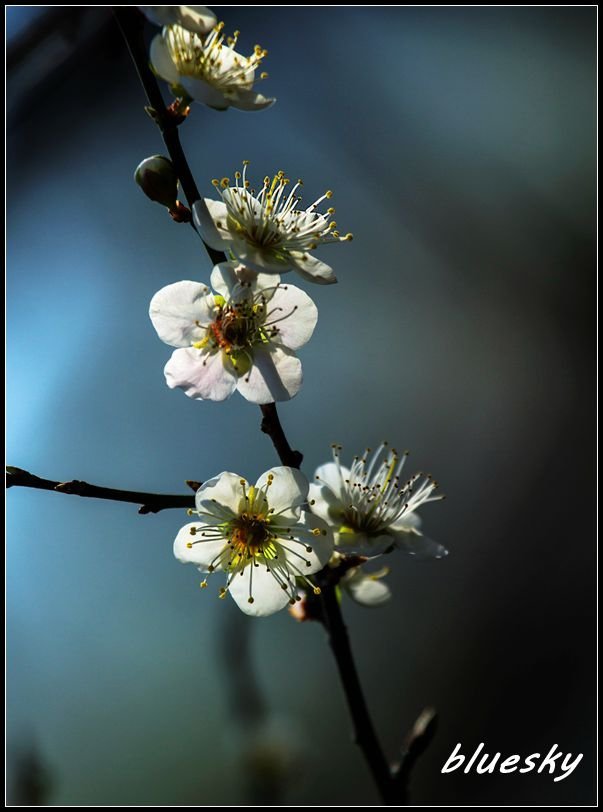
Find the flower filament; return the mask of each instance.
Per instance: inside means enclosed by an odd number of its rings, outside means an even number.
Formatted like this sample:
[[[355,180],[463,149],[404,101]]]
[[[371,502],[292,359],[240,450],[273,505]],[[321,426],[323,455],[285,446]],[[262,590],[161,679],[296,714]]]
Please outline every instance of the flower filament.
[[[332,198],[332,191],[327,191],[304,210],[296,208],[302,199],[296,192],[304,183],[299,179],[289,190],[290,180],[283,171],[279,171],[271,178],[266,176],[258,194],[251,188],[246,176],[248,161],[243,161],[243,172],[235,171],[235,185],[231,187],[229,178],[215,179],[211,181],[220,194],[228,212],[228,228],[249,243],[263,249],[272,251],[277,259],[285,259],[289,252],[305,252],[316,249],[320,244],[352,240],[352,234],[340,235],[336,222],[331,219],[336,209],[328,208],[324,214],[316,210],[324,200]]]

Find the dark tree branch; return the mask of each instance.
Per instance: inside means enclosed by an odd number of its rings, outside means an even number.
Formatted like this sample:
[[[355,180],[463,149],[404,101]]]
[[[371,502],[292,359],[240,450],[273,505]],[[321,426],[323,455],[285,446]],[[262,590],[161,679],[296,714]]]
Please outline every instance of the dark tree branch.
[[[280,421],[275,403],[272,403],[259,406],[263,416],[261,424],[261,430],[269,436],[272,441],[279,458],[283,465],[299,469],[303,460],[303,456],[301,452],[292,449],[286,437]]]
[[[386,804],[391,802],[390,794],[393,784],[389,766],[379,743],[367,706],[353,656],[347,631],[340,608],[335,586],[330,584],[320,588],[323,613],[322,621],[327,633],[329,643],[333,653],[353,724],[355,742],[362,751],[382,799]]]
[[[353,722],[356,741],[363,753],[385,804],[400,804],[400,798],[406,798],[406,788],[409,772],[422,749],[417,745],[408,749],[406,758],[396,770],[391,769],[380,745],[369,713],[356,668],[347,632],[340,609],[335,586],[325,574],[321,588],[322,620],[335,658]],[[178,126],[182,119],[174,116],[166,107],[157,81],[149,66],[144,39],[144,18],[138,10],[132,7],[114,7],[114,12],[125,39],[150,105],[153,117],[159,128],[190,208],[201,198],[179,139]],[[300,452],[292,449],[283,430],[275,403],[260,406],[262,413],[261,430],[270,437],[281,463],[294,468],[300,468],[303,457]],[[203,243],[213,263],[223,262],[226,256]]]
[[[191,508],[195,506],[194,495],[170,495],[121,490],[92,485],[83,481],[77,480],[63,482],[44,479],[19,468],[8,466],[7,471],[6,487],[26,487],[51,491],[65,494],[138,504],[142,506],[137,511],[141,514],[156,513],[164,509],[177,508]]]

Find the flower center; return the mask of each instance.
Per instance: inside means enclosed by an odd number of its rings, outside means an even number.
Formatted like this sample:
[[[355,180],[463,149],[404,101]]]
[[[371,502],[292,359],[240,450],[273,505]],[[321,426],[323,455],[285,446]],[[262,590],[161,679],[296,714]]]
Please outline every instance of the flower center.
[[[239,560],[254,557],[258,554],[266,556],[267,548],[271,535],[266,517],[262,514],[252,514],[242,513],[231,525],[232,534],[231,541],[234,553],[239,556]]]

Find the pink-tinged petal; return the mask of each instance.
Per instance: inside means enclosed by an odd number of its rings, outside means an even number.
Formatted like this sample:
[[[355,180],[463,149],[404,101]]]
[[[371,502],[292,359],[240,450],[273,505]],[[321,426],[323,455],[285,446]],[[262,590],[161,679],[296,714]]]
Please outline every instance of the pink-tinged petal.
[[[152,40],[150,48],[150,61],[156,73],[163,79],[171,84],[178,84],[180,81],[180,76],[175,64],[170,55],[168,47],[161,34],[157,34]]]
[[[207,513],[214,517],[214,523],[229,520],[239,513],[245,493],[244,488],[248,489],[249,485],[241,476],[231,472],[222,472],[222,473],[204,482],[197,491],[195,497],[196,509],[202,513]],[[242,481],[245,482],[245,486],[241,485]]]
[[[236,385],[240,394],[252,403],[263,404],[291,399],[299,390],[302,383],[302,374],[301,363],[290,350],[274,345],[256,345],[253,349],[253,364],[248,373],[240,377]]]
[[[300,289],[287,283],[281,283],[274,293],[269,305],[266,326],[274,325],[279,333],[272,339],[292,350],[297,349],[305,344],[311,337],[316,325],[318,317],[317,307],[308,295]]]
[[[193,281],[186,280],[165,286],[153,296],[150,304],[149,315],[160,339],[170,346],[179,347],[189,347],[194,342],[202,340],[205,336],[206,328],[213,319],[214,299],[207,286]]]
[[[324,285],[337,283],[337,279],[332,268],[311,255],[307,253],[303,254],[300,252],[290,252],[291,267],[299,273],[302,277],[311,282]]]
[[[227,543],[224,539],[214,540],[203,540],[201,533],[197,532],[191,535],[191,530],[196,531],[200,525],[196,523],[189,523],[180,530],[175,540],[173,549],[175,557],[183,563],[193,563],[206,571],[210,565],[217,570],[223,569],[220,562],[220,554],[224,551],[228,551]]]
[[[279,583],[264,562],[256,564],[250,563],[233,576],[229,588],[229,592],[241,610],[246,614],[253,616],[268,616],[282,609],[288,604],[290,596],[287,590],[282,589]]]
[[[230,101],[231,106],[243,111],[253,111],[266,109],[274,104],[276,100],[275,98],[269,98],[251,89],[241,89],[236,90],[232,95]]]
[[[228,398],[234,391],[237,385],[237,377],[228,361],[224,363],[222,353],[217,351],[211,354],[203,350],[198,350],[194,348],[182,348],[174,351],[164,370],[167,384],[171,388],[181,388],[188,397],[204,400],[222,401]]]
[[[262,474],[257,481],[256,486],[258,490],[266,488],[267,499],[269,506],[277,514],[286,509],[299,507],[306,501],[308,493],[308,481],[304,474],[298,470],[285,466],[277,466]],[[270,476],[272,480],[271,485],[267,486]]]
[[[212,248],[216,250],[225,250],[229,245],[232,239],[227,226],[228,215],[226,206],[223,202],[205,198],[194,203],[192,208],[194,224],[203,240]]]

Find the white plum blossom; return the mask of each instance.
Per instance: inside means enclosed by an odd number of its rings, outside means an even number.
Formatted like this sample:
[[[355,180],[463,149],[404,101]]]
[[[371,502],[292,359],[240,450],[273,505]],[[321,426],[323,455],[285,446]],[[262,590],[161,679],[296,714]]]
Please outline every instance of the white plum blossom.
[[[207,33],[215,27],[217,19],[214,13],[206,7],[202,6],[162,6],[158,7],[138,6],[139,10],[152,22],[160,26],[166,26],[176,24],[191,32],[202,35]]]
[[[384,442],[368,460],[369,449],[360,457],[355,457],[349,469],[340,463],[340,446],[333,446],[333,461],[320,466],[316,471],[314,484],[310,486],[310,509],[333,527],[337,549],[342,552],[377,555],[400,547],[412,555],[423,558],[441,558],[447,554],[445,547],[426,538],[420,531],[421,520],[416,511],[425,504],[445,497],[433,494],[438,484],[430,477],[419,472],[403,483],[400,477],[408,452],[400,456],[396,451],[388,449]]]
[[[290,181],[282,170],[271,178],[266,176],[258,193],[251,188],[246,176],[248,161],[243,161],[243,172],[235,172],[235,185],[231,186],[229,177],[212,181],[222,200],[204,199],[193,204],[194,222],[205,242],[216,250],[230,251],[250,268],[271,273],[282,273],[293,269],[310,281],[321,284],[331,284],[337,281],[332,268],[310,254],[320,245],[352,240],[352,234],[340,235],[336,222],[331,219],[336,209],[328,208],[324,214],[316,210],[320,203],[332,197],[332,191],[327,191],[304,210],[298,208],[301,197],[296,193],[302,184],[301,179],[290,187]]]
[[[163,370],[169,388],[180,388],[192,399],[223,401],[237,390],[252,403],[263,404],[290,399],[299,391],[302,381],[301,363],[294,352],[310,339],[317,321],[317,308],[308,295],[298,287],[281,283],[278,276],[257,273],[235,262],[224,262],[214,267],[210,280],[214,293],[205,285],[194,281],[181,281],[168,285],[156,293],[150,304],[150,318],[161,340],[176,349]]]
[[[235,48],[239,34],[238,30],[224,42],[223,25],[220,21],[207,36],[202,36],[179,25],[168,25],[152,41],[150,51],[151,64],[157,74],[175,88],[174,92],[178,95],[184,92],[192,99],[219,110],[234,107],[241,110],[261,110],[273,104],[275,99],[266,97],[254,90],[255,72],[267,54],[266,50],[256,45],[252,54],[246,57],[236,52]],[[261,73],[259,79],[267,79],[267,73]]]
[[[330,527],[318,517],[303,508],[308,496],[308,480],[299,470],[281,466],[265,472],[253,486],[237,474],[224,472],[204,483],[195,494],[196,509],[188,511],[196,519],[180,530],[174,542],[174,554],[182,563],[195,563],[203,573],[224,572],[226,580],[219,593],[222,598],[229,593],[244,613],[257,616],[269,615],[301,599],[298,586],[311,589],[318,595],[321,590],[307,578],[322,569],[328,561],[333,550],[333,538]],[[207,587],[207,578],[200,584]]]
[[[357,603],[366,607],[375,607],[383,605],[391,598],[391,591],[388,585],[382,580],[389,572],[389,568],[384,567],[376,571],[368,571],[361,565],[348,570],[340,581],[341,588]]]

